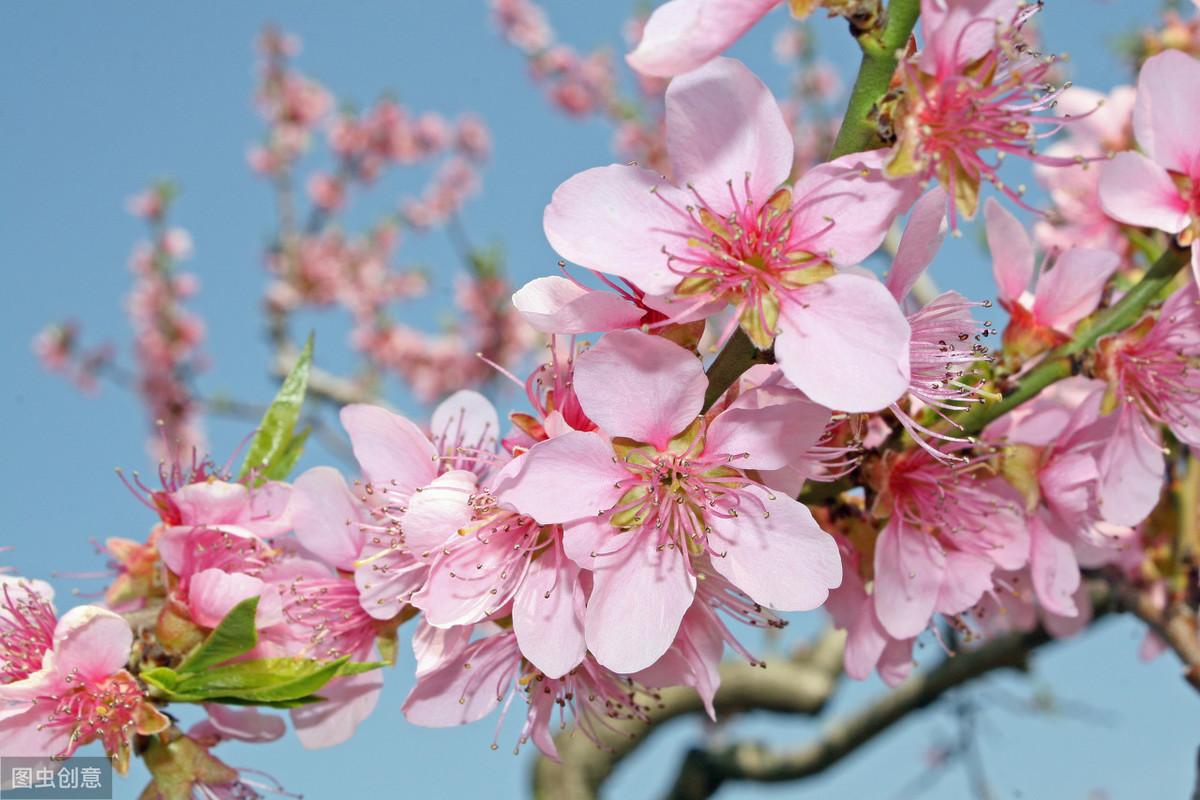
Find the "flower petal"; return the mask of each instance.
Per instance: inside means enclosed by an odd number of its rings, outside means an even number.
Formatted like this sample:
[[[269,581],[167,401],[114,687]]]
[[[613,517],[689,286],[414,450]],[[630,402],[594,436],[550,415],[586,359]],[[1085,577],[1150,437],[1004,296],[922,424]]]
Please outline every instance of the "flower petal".
[[[665,449],[671,438],[685,429],[700,414],[707,385],[702,363],[692,353],[667,339],[635,331],[616,331],[606,335],[595,346],[577,356],[574,371],[574,387],[583,412],[610,436],[624,436]]]
[[[474,642],[440,668],[420,676],[403,705],[403,713],[410,723],[426,727],[447,727],[471,723],[484,717],[498,706],[518,672],[520,657],[514,637],[506,632]]]
[[[531,326],[542,332],[556,334],[579,334],[631,328],[639,325],[645,312],[634,303],[614,293],[588,289],[560,276],[545,276],[529,282],[511,296],[513,304]]]
[[[59,674],[68,675],[74,672],[86,681],[98,681],[106,679],[125,666],[129,659],[133,636],[129,623],[119,615],[97,606],[87,605],[72,608],[58,620],[54,633],[53,653]]]
[[[886,277],[886,285],[898,302],[902,302],[938,252],[947,230],[945,212],[947,197],[944,190],[935,186],[914,204],[898,246],[890,269]]]
[[[1032,312],[1038,323],[1070,335],[1076,323],[1094,311],[1098,306],[1108,279],[1120,264],[1120,257],[1112,252],[1087,248],[1073,248],[1063,253],[1055,262],[1053,268],[1040,274],[1036,286]]]
[[[544,232],[551,246],[565,259],[585,267],[626,278],[648,293],[667,294],[679,283],[679,277],[669,270],[663,247],[678,241],[673,232],[690,228],[691,220],[683,209],[690,201],[687,196],[650,170],[628,165],[611,165],[580,172],[557,187],[543,216]]]
[[[998,297],[1007,307],[1016,304],[1029,287],[1034,272],[1034,253],[1033,244],[1024,227],[1015,216],[993,198],[988,198],[984,205],[984,212],[987,240],[992,259],[993,275],[998,288]]]
[[[876,613],[885,630],[895,638],[908,638],[918,636],[929,623],[935,608],[946,568],[946,558],[930,536],[921,531],[908,528],[894,516],[884,528],[876,542],[874,600]]]
[[[894,298],[879,281],[857,275],[841,274],[791,293],[781,311],[775,349],[778,362],[784,373],[796,386],[817,403],[832,409],[854,412],[876,411],[887,406],[906,391],[909,381],[909,326]]]
[[[894,219],[909,208],[916,199],[920,187],[915,180],[893,180],[885,177],[881,170],[884,150],[850,154],[811,169],[797,181],[792,190],[794,219],[791,228],[790,248],[805,250],[829,258],[833,263],[844,266],[859,264],[880,247]]]
[[[653,537],[632,533],[638,540],[625,542],[622,551],[597,564],[593,588],[585,614],[585,632],[588,648],[602,665],[622,674],[632,673],[648,667],[667,651],[675,637],[682,619],[692,602],[697,580],[687,567],[687,556],[675,547],[658,549],[653,543]]]
[[[615,461],[612,448],[602,436],[593,432],[570,431],[554,438],[536,444],[524,455],[514,460],[502,470],[496,481],[496,494],[500,500],[545,525],[592,517],[612,507],[625,491],[614,484],[628,475]]]
[[[341,422],[350,437],[355,456],[366,479],[376,484],[389,487],[389,494],[394,491],[398,500],[405,500],[416,488],[428,484],[437,474],[437,454],[432,444],[420,429],[408,419],[380,407],[363,404],[353,404],[344,407],[340,413]]]
[[[723,217],[737,211],[726,182],[731,181],[741,203],[751,198],[761,204],[789,177],[795,153],[793,137],[773,94],[742,62],[727,58],[719,58],[672,81],[665,95],[667,143],[672,175],[679,185],[688,183],[717,215]],[[750,198],[741,196],[748,185]]]
[[[290,503],[296,536],[304,547],[327,564],[342,570],[352,570],[361,550],[364,536],[360,514],[361,506],[350,490],[341,474],[335,469],[328,467],[316,467],[300,475],[295,481]]]
[[[743,491],[753,496],[762,507],[752,502],[742,503],[736,517],[725,517],[718,513],[706,514],[705,521],[712,531],[714,550],[724,550],[724,555],[714,552],[712,560],[713,568],[758,603],[777,610],[790,611],[810,610],[824,604],[830,589],[839,585],[842,579],[842,565],[837,545],[833,538],[817,525],[806,506],[786,495],[772,493],[751,483]]]
[[[585,610],[585,597],[580,583],[578,566],[560,554],[548,554],[533,562],[514,598],[512,614],[513,627],[523,656],[549,678],[559,678],[577,666],[586,654],[583,619]]]
[[[754,389],[741,395],[736,402],[718,415],[708,427],[705,437],[705,452],[710,454],[747,455],[736,460],[737,467],[744,469],[776,470],[798,461],[820,440],[832,416],[832,412],[802,396],[799,392],[790,392],[796,398],[792,401],[760,402],[768,391]]]
[[[669,77],[693,70],[721,53],[781,0],[671,0],[657,7],[645,23],[641,40],[635,49],[625,57],[634,70],[648,76]]]
[[[1188,205],[1164,168],[1140,153],[1122,152],[1101,166],[1099,185],[1099,196],[1104,212],[1117,221],[1136,226],[1153,228],[1176,234],[1188,224]]]
[[[1146,60],[1139,74],[1133,118],[1135,136],[1143,152],[1162,168],[1195,177],[1200,164],[1200,109],[1195,101],[1200,94],[1200,61],[1178,50],[1168,49]]]
[[[412,553],[419,555],[438,549],[471,520],[473,512],[469,500],[476,489],[477,479],[475,473],[465,470],[451,470],[435,479],[428,485],[414,493],[402,518],[405,544]]]

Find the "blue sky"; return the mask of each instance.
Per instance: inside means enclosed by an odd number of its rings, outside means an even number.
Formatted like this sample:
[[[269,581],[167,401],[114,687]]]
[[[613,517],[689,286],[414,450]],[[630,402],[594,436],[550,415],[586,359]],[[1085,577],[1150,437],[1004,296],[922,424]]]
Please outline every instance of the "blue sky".
[[[576,122],[553,113],[527,79],[522,58],[494,35],[483,2],[327,4],[306,0],[209,6],[131,2],[119,4],[7,3],[0,10],[0,221],[7,284],[0,300],[0,344],[6,378],[0,389],[0,412],[7,420],[3,493],[9,562],[31,577],[98,569],[87,539],[144,535],[152,521],[113,477],[112,467],[146,468],[144,420],[131,398],[112,388],[85,399],[40,368],[28,349],[31,337],[46,321],[71,315],[94,337],[129,341],[120,307],[130,279],[125,263],[140,226],[123,211],[123,200],[150,179],[170,174],[183,188],[175,219],[194,234],[201,291],[193,306],[207,319],[213,368],[201,381],[202,390],[262,402],[272,394],[257,310],[264,278],[259,255],[273,224],[268,190],[245,168],[244,152],[260,131],[251,104],[254,37],[264,21],[274,21],[304,39],[300,66],[340,95],[364,104],[389,89],[415,109],[480,113],[493,130],[495,158],[484,174],[485,191],[465,210],[465,225],[477,241],[502,241],[516,282],[553,271],[556,258],[541,234],[541,211],[557,183],[581,169],[611,161],[610,130],[600,122]],[[1137,662],[1138,626],[1121,619],[1039,656],[1031,681],[997,678],[978,694],[986,710],[982,739],[986,766],[999,798],[1086,798],[1098,788],[1120,799],[1185,795],[1194,778],[1196,700],[1170,656],[1145,666]],[[411,683],[409,664],[403,664],[389,676],[381,707],[350,746],[308,753],[289,740],[261,747],[229,746],[220,753],[232,763],[262,768],[308,798],[384,795],[522,797],[532,753],[490,752],[492,724],[432,732],[405,724],[398,707]],[[893,797],[920,774],[927,747],[953,729],[953,716],[937,709],[923,712],[823,776],[798,785],[726,787],[721,797]],[[1149,3],[1049,0],[1043,19],[1047,48],[1070,52],[1072,76],[1079,84],[1103,89],[1130,78],[1110,52],[1113,40],[1145,19]],[[621,768],[610,786],[609,797],[654,796],[670,781],[681,752],[701,734],[698,722],[673,724]],[[606,43],[620,52],[620,22],[633,3],[559,0],[545,4],[562,38],[582,49]],[[975,225],[942,251],[933,271],[938,283],[983,299],[992,292]],[[412,323],[435,326],[458,268],[446,238],[436,233],[405,245],[401,258],[435,268],[434,302],[409,308]],[[1014,714],[997,701],[1000,690],[1027,697],[1038,686],[1105,711],[1086,720]],[[769,59],[771,36],[787,19],[777,11],[733,50],[781,92],[785,73]],[[812,721],[751,717],[733,729],[783,745],[803,743],[818,730]],[[814,30],[848,82],[853,65],[852,46],[840,23],[817,21]],[[332,370],[348,365],[343,323],[318,326],[318,362]],[[246,426],[219,420],[209,425],[215,455],[228,453],[246,433]],[[883,690],[874,681],[845,687],[830,712],[844,713]],[[960,770],[923,787],[923,797],[950,800],[967,792]],[[396,195],[389,184],[356,205],[352,219],[366,220]],[[94,590],[96,583],[59,578],[60,593]],[[117,797],[136,797],[143,774],[119,784]],[[314,447],[305,465],[330,459]],[[818,622],[800,617],[794,628],[808,631]]]

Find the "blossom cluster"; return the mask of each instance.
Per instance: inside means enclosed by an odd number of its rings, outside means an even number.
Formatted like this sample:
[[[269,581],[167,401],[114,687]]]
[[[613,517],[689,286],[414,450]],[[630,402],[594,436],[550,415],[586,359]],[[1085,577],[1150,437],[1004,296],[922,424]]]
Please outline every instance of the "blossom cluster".
[[[308,350],[257,432],[242,472],[174,452],[150,486],[135,475],[128,485],[154,516],[147,540],[109,539],[114,576],[104,602],[56,616],[47,585],[6,576],[0,615],[0,729],[14,752],[59,756],[97,740],[123,765],[137,739],[167,754],[196,749],[194,784],[251,791],[245,778],[206,752],[220,740],[269,741],[284,735],[283,721],[232,701],[286,708],[302,745],[315,748],[346,741],[377,706],[385,662],[394,662],[402,628],[409,625],[417,674],[401,711],[415,725],[443,727],[521,711],[519,740],[557,759],[554,730],[568,722],[598,745],[623,721],[650,721],[665,687],[691,686],[715,719],[724,652],[761,666],[746,630],[784,627],[787,613],[823,609],[845,635],[844,672],[897,685],[911,674],[918,639],[928,634],[950,649],[1014,629],[1075,634],[1093,614],[1085,574],[1103,574],[1167,605],[1195,593],[1192,566],[1164,553],[1164,522],[1180,465],[1200,442],[1200,117],[1187,100],[1200,93],[1200,60],[1170,47],[1146,60],[1136,86],[1099,93],[1045,87],[1054,59],[1035,53],[1024,28],[1035,8],[1010,0],[921,0],[918,33],[862,124],[874,127],[859,149],[820,161],[798,144],[795,120],[747,65],[719,54],[777,3],[669,0],[646,19],[629,64],[663,83],[661,163],[599,165],[568,178],[551,194],[542,225],[561,267],[509,294],[502,277],[480,257],[458,303],[478,322],[481,362],[520,386],[525,404],[503,418],[456,354],[385,318],[384,305],[423,290],[420,280],[387,267],[399,233],[453,216],[489,146],[478,122],[411,116],[392,101],[332,121],[328,136],[340,166],[309,181],[314,223],[283,229],[272,255],[272,313],[337,302],[356,317],[355,344],[427,397],[447,395],[426,422],[365,401],[339,409],[355,463],[349,473],[318,465],[287,481],[305,434],[293,433]],[[286,68],[291,41],[270,33],[260,105],[271,126],[255,167],[279,181],[332,104],[322,88]],[[525,0],[496,0],[492,13],[570,114],[609,102],[607,80],[561,52],[540,9]],[[454,148],[434,188],[368,237],[352,238],[327,225],[351,185]],[[983,320],[992,299],[916,290],[947,232],[981,215],[1005,329]],[[1030,159],[1053,207],[1030,230],[1007,208],[1027,201],[997,176],[1004,155]],[[208,717],[185,733],[157,709],[166,701],[205,702]],[[546,337],[545,362],[514,376],[524,325]],[[264,664],[301,670],[294,682],[262,686],[233,684]],[[873,4],[822,3],[871,34]],[[254,633],[237,653],[212,656],[247,613]],[[184,255],[178,236],[164,229],[146,263]],[[224,671],[219,693],[199,665]],[[828,97],[829,82],[815,82],[806,97]],[[882,280],[868,265],[888,260]]]

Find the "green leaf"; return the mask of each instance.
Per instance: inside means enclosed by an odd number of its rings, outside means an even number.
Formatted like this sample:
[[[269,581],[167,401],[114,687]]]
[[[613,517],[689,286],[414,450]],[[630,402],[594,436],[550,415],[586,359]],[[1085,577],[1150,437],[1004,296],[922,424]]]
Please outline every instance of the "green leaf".
[[[254,471],[258,480],[279,479],[285,478],[299,456],[299,451],[303,446],[307,433],[296,433],[295,426],[299,417],[307,386],[313,351],[313,337],[310,333],[304,348],[288,376],[284,380],[278,393],[261,420],[257,433],[252,441],[240,474],[244,478]]]
[[[242,601],[232,608],[212,632],[189,656],[178,668],[179,673],[199,673],[213,666],[247,652],[256,646],[258,639],[255,623],[257,606],[260,599],[256,596]]]
[[[149,670],[144,670],[139,673],[139,677],[146,683],[157,689],[169,699],[174,699],[174,690],[180,678],[172,669],[165,667],[157,667]]]
[[[296,658],[278,658],[249,661],[208,670],[202,673],[183,676],[169,690],[174,699],[193,702],[228,697],[256,703],[265,703],[296,700],[313,694],[338,674],[349,661],[349,655],[335,661],[325,662]]]

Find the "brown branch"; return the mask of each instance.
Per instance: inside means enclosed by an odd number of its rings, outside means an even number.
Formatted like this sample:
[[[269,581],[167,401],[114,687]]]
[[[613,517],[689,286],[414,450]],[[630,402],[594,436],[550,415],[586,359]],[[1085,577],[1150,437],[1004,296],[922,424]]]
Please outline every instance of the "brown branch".
[[[853,715],[832,723],[820,738],[796,751],[778,751],[761,742],[744,742],[717,749],[694,749],[688,753],[674,786],[668,796],[673,800],[691,800],[710,797],[725,781],[744,780],[775,782],[797,780],[823,771],[911,714],[936,702],[948,691],[999,669],[1027,670],[1030,654],[1051,639],[1046,632],[1040,629],[1028,633],[1012,633],[991,640],[979,647],[948,658],[931,670],[915,675],[906,682]]]
[[[713,701],[719,716],[750,710],[809,715],[819,713],[833,693],[840,673],[844,635],[831,631],[820,638],[812,648],[798,653],[790,660],[771,662],[765,669],[742,662],[728,662],[721,666],[721,686]],[[650,712],[651,724],[622,720],[610,720],[611,730],[602,730],[603,750],[584,736],[565,733],[555,738],[562,762],[554,762],[540,755],[533,770],[533,791],[535,798],[550,800],[591,800],[619,762],[639,746],[664,723],[681,716],[704,712],[698,694],[687,687],[672,687],[661,692],[661,704]]]

